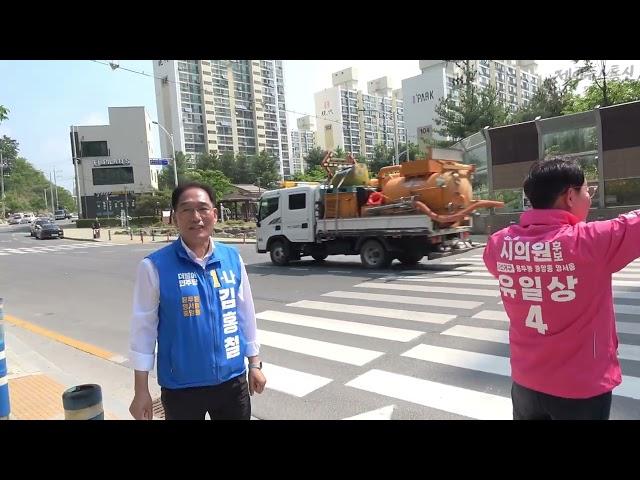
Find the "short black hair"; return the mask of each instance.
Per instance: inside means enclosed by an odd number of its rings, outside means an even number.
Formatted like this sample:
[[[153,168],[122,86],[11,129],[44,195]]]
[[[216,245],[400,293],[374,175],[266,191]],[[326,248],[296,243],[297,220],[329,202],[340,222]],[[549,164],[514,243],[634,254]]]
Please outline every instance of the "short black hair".
[[[185,191],[189,189],[196,188],[204,190],[208,195],[214,208],[216,204],[215,199],[215,192],[213,188],[208,185],[197,182],[191,182],[180,185],[173,190],[171,200],[172,207],[174,211],[176,210],[180,197]]]
[[[578,164],[574,160],[564,157],[553,157],[533,164],[523,184],[524,193],[529,200],[533,208],[540,209],[552,209],[558,197],[569,188],[581,188],[585,180],[584,173]]]

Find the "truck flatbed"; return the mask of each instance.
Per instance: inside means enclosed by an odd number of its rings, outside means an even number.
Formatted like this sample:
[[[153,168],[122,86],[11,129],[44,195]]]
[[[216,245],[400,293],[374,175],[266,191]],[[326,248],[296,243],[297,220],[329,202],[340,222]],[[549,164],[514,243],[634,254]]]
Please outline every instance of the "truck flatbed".
[[[332,219],[318,219],[316,233],[319,238],[328,237],[334,237],[338,235],[360,235],[364,234],[401,235],[444,235],[469,231],[472,227],[466,226],[443,229],[435,229],[432,220],[425,215],[419,214],[410,215],[391,215]]]

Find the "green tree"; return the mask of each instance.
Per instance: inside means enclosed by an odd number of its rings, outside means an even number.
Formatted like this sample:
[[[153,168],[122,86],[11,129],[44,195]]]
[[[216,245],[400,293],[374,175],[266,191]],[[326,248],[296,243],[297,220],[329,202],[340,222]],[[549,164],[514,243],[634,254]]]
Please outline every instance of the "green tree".
[[[326,172],[319,166],[315,166],[308,170],[303,173],[299,173],[295,175],[293,179],[296,181],[317,182],[322,182],[326,180],[327,176]]]
[[[220,159],[221,164],[220,169],[225,176],[230,179],[234,179],[236,176],[236,166],[235,157],[233,151],[225,151],[222,155]]]
[[[611,105],[640,100],[640,80],[624,79],[626,80],[611,80],[607,82],[607,102]],[[594,82],[580,95],[573,96],[563,113],[575,113],[592,110],[598,105],[603,106],[605,101],[603,94],[603,90]]]
[[[174,168],[172,163],[162,169],[162,170],[158,177],[159,190],[171,190],[175,187],[174,180]],[[177,165],[178,179],[179,184],[184,182],[188,164],[190,157],[179,151],[175,153],[175,161]]]
[[[136,200],[135,215],[138,216],[154,216],[158,215],[158,209],[163,210],[169,210],[171,207],[171,190],[164,190],[151,194],[139,195]]]
[[[479,88],[475,83],[476,73],[473,61],[465,60],[456,63],[461,69],[461,74],[456,80],[457,100],[455,94],[451,93],[445,98],[441,99],[435,109],[437,116],[435,122],[439,129],[435,131],[441,135],[452,138],[455,142],[477,132],[486,126],[494,127],[504,125],[508,118],[508,112],[506,107],[500,99],[497,91],[492,87]]]
[[[370,175],[373,177],[377,176],[379,170],[385,166],[392,165],[394,157],[394,153],[393,149],[389,148],[385,144],[379,143],[374,146],[373,158],[369,161],[368,168],[369,166]]]
[[[220,170],[194,170],[189,172],[185,175],[188,181],[196,181],[210,186],[214,189],[216,197],[216,203],[223,197],[232,191],[233,187],[230,180]]]
[[[408,144],[408,160],[412,161],[422,156],[422,155],[417,145],[410,142]],[[398,147],[398,154],[399,162],[402,163],[407,161],[407,145],[399,142]]]
[[[204,153],[197,156],[196,161],[196,169],[201,170],[221,170],[221,163],[217,153]]]
[[[591,60],[574,60],[575,64],[579,65],[575,77],[567,80],[567,84],[571,85],[575,88],[585,77],[592,80],[593,84],[599,92],[599,96],[601,100],[600,106],[605,107],[613,104],[612,102],[609,83],[611,80],[608,76],[606,69],[606,60],[602,60],[595,62]]]
[[[305,164],[305,170],[313,170],[315,166],[320,166],[322,161],[327,153],[324,150],[316,146],[309,150],[307,154],[303,159]]]
[[[235,170],[235,176],[232,181],[236,184],[252,184],[255,180],[255,176],[251,164],[252,158],[248,157],[242,153],[237,155],[236,159]]]
[[[9,109],[8,109],[2,105],[0,105],[0,122],[7,119],[8,117]]]
[[[530,100],[528,105],[520,107],[510,118],[510,123],[519,123],[533,120],[537,117],[546,118],[554,117],[562,115],[572,102],[574,88],[572,84],[565,84],[562,88],[555,79],[551,77],[547,77],[542,82],[540,86]]]
[[[5,179],[5,185],[6,207],[10,212],[23,211],[44,212],[45,208],[44,191],[47,190],[47,196],[48,208],[51,208],[50,198],[51,184],[41,171],[36,170],[26,159],[19,157],[14,160],[10,174]],[[76,211],[76,206],[71,193],[61,187],[57,187],[58,201],[60,207],[65,208],[71,211]]]
[[[18,156],[19,146],[17,141],[5,135],[0,139],[0,152],[2,156],[3,168],[5,174],[11,173],[12,165]]]
[[[334,151],[334,157],[337,158],[344,158],[346,157],[346,153],[342,146],[338,146]]]
[[[264,150],[262,150],[258,155],[253,157],[252,167],[254,176],[261,188],[276,188],[281,179],[277,159]]]

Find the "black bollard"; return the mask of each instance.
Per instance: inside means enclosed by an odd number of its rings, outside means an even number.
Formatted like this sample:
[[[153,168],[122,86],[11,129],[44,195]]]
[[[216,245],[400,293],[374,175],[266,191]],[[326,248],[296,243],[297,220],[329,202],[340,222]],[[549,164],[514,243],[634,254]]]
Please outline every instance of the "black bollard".
[[[96,384],[85,384],[73,387],[65,391],[62,395],[63,406],[65,411],[65,420],[104,420],[104,413],[103,409],[101,387]]]

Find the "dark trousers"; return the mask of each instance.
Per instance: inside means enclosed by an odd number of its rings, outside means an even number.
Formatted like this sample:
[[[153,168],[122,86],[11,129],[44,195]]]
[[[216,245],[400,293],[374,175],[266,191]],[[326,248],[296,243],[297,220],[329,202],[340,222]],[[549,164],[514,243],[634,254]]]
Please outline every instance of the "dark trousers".
[[[251,406],[247,380],[244,373],[221,384],[213,386],[186,388],[182,389],[169,389],[162,387],[161,392],[161,400],[164,408],[166,420],[203,420],[207,411],[212,420],[249,420],[251,416]]]
[[[559,397],[532,390],[513,382],[511,392],[514,420],[609,420],[612,397],[612,393],[608,392],[594,397],[583,399],[572,399]]]

